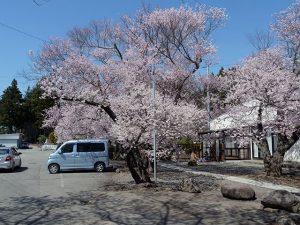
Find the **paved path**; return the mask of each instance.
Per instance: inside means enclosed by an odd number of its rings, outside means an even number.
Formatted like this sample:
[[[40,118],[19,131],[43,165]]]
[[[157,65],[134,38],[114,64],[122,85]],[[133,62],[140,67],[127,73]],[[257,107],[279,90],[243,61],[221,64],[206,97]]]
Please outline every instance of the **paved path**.
[[[270,189],[279,190],[286,190],[291,192],[294,193],[300,194],[300,189],[288,186],[282,185],[278,185],[273,183],[267,182],[257,181],[245,178],[227,175],[223,175],[210,172],[196,171],[192,169],[186,168],[182,166],[179,165],[181,164],[172,164],[161,162],[159,162],[159,165],[164,167],[166,168],[173,169],[189,173],[192,173],[196,175],[203,175],[212,176],[220,179],[224,179],[228,180],[245,184],[255,185],[256,186]]]

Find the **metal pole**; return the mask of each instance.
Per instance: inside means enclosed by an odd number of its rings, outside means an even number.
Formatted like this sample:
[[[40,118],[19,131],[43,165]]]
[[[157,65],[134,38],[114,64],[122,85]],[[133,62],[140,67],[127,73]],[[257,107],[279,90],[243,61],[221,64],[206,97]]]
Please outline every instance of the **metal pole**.
[[[156,155],[156,129],[154,129],[153,134],[153,140],[154,156],[154,180],[156,184],[157,182],[157,170]]]
[[[153,133],[153,142],[154,158],[154,178],[156,184],[157,182],[157,172],[156,155],[156,127],[155,122],[154,120]],[[154,72],[154,66],[152,66],[152,97],[153,102],[152,102],[154,117],[155,119],[155,95],[156,87]]]
[[[210,130],[210,92],[209,87],[209,83],[208,81],[207,92],[207,104],[208,120],[208,130]],[[209,65],[207,65],[207,79],[209,75]]]

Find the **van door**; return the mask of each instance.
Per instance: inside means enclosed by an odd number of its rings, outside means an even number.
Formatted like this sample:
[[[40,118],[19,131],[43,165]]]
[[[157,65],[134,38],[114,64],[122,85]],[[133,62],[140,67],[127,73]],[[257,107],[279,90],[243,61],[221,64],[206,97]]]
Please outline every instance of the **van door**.
[[[61,153],[59,159],[59,163],[61,168],[76,168],[75,159],[75,151],[74,153],[75,146],[74,148],[75,144],[73,143],[67,143],[60,147]]]
[[[93,165],[93,161],[90,157],[89,159],[88,153],[90,150],[90,143],[77,143],[77,151],[75,161],[76,159],[76,164],[78,168],[93,168],[94,164]]]
[[[95,163],[98,162],[104,162],[106,167],[108,164],[108,152],[105,150],[107,149],[105,143],[97,142],[88,142],[84,143],[78,143],[77,146],[77,151],[76,162],[78,167],[81,168],[94,168]]]
[[[93,159],[94,163],[99,162],[103,162],[107,168],[108,164],[108,162],[109,158],[107,144],[106,142],[98,142],[96,143],[91,143],[91,148],[89,153],[89,157]]]

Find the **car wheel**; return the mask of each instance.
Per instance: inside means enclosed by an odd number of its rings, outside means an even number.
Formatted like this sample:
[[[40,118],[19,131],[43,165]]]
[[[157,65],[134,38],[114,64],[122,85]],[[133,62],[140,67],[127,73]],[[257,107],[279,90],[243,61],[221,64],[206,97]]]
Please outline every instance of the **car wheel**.
[[[97,162],[95,165],[95,170],[98,172],[103,172],[105,168],[105,167],[104,163],[101,162]]]
[[[49,173],[52,174],[58,173],[60,169],[58,164],[50,164],[48,167]]]

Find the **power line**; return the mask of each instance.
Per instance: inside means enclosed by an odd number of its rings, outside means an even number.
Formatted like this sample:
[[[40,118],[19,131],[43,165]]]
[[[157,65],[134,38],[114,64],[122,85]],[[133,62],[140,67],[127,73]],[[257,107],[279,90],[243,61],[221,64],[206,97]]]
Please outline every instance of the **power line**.
[[[0,25],[4,27],[17,32],[27,36],[34,39],[38,40],[42,42],[46,42],[47,41],[41,38],[31,34],[27,32],[26,32],[14,27],[1,22],[0,21]]]
[[[33,1],[37,6],[41,6],[44,4],[42,3],[37,0],[33,0]],[[42,0],[47,3],[48,2],[51,0]]]

